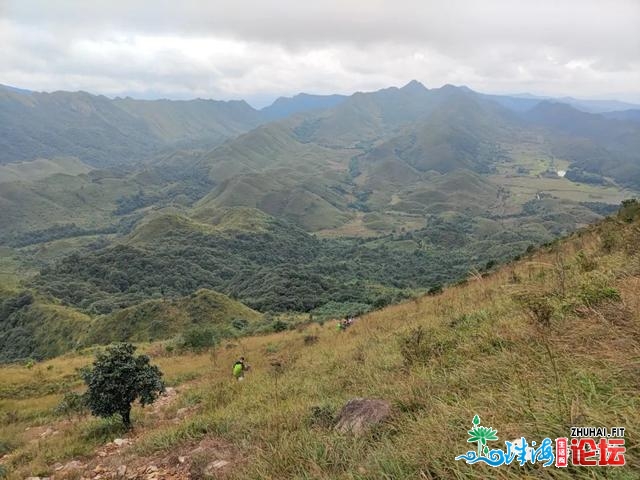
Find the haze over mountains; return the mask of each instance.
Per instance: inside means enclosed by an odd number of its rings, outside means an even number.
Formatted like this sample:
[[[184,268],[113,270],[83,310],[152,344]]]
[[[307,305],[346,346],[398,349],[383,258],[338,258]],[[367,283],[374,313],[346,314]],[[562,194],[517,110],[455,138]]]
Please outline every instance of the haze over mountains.
[[[367,310],[440,286],[519,255],[530,245],[547,242],[613,211],[622,200],[640,192],[640,125],[636,110],[606,110],[630,105],[487,95],[451,85],[430,89],[415,80],[406,85],[345,96],[300,95],[279,99],[260,111],[243,102],[111,99],[82,92],[35,93],[0,86],[0,264],[4,282],[32,292],[40,309],[3,323],[0,345],[12,346],[6,359],[55,354],[49,345],[34,340],[43,325],[72,325],[84,334],[73,341],[86,342],[136,338],[164,338],[176,328],[150,327],[148,302],[184,302],[201,289],[217,291],[244,305],[222,309],[229,312],[258,311],[252,320],[262,327],[260,314],[308,313],[322,317]],[[109,327],[119,335],[97,338],[86,333],[101,318],[110,326],[136,318],[143,329]],[[59,342],[56,353],[70,347],[68,341]],[[229,335],[228,318],[219,331]]]

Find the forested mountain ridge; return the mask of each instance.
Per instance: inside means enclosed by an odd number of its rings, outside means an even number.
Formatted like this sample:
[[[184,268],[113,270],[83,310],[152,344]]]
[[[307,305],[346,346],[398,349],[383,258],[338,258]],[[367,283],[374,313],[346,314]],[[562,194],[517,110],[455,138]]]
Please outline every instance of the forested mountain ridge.
[[[112,99],[83,92],[16,92],[0,86],[0,164],[43,157],[74,156],[87,163],[96,166],[105,166],[142,161],[165,148],[178,148],[182,145],[197,145],[210,146],[218,144],[227,138],[249,130],[262,122],[261,114],[243,102],[220,102],[209,100],[175,101],[160,100],[148,101],[128,99]]]
[[[624,199],[638,195],[639,124],[629,120],[582,112],[568,105],[538,100],[530,109],[451,85],[430,89],[415,81],[401,87],[359,93],[346,97],[301,95],[274,103],[271,122],[244,102],[112,100],[83,93],[38,94],[5,90],[0,96],[0,114],[9,121],[0,127],[20,133],[7,143],[19,149],[18,137],[66,155],[0,165],[0,279],[10,304],[28,293],[34,300],[36,316],[13,315],[2,326],[4,345],[22,345],[4,358],[50,355],[40,344],[23,341],[39,322],[64,331],[87,328],[121,332],[120,338],[163,338],[176,330],[174,326],[150,322],[150,315],[175,311],[166,303],[189,298],[198,291],[213,291],[258,312],[265,320],[257,328],[282,328],[288,314],[320,319],[369,310],[451,284],[472,272],[473,276],[611,213]],[[226,315],[221,333],[231,332],[234,315]],[[83,336],[82,343],[112,339]],[[50,112],[62,115],[55,123]]]

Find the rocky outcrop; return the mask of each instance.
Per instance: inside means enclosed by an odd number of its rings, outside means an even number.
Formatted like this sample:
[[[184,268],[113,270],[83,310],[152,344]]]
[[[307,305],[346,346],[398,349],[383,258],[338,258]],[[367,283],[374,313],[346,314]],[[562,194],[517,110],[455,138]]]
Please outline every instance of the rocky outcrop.
[[[360,435],[376,425],[387,419],[391,413],[391,407],[390,403],[384,400],[377,399],[355,398],[348,401],[339,414],[335,429],[342,433],[352,433],[356,435]]]

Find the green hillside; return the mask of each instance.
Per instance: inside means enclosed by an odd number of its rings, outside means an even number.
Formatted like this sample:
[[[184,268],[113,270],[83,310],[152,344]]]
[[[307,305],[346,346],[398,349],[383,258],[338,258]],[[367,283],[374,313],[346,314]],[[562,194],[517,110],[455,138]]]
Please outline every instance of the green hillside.
[[[92,314],[107,313],[154,298],[189,294],[202,287],[225,293],[262,312],[279,311],[313,312],[329,304],[339,305],[357,302],[365,310],[392,302],[416,292],[460,279],[471,269],[484,269],[488,263],[507,260],[522,252],[531,244],[548,241],[565,231],[568,219],[564,217],[544,220],[534,208],[530,214],[499,221],[474,217],[470,202],[469,212],[428,214],[428,221],[421,228],[392,235],[377,235],[365,240],[357,238],[317,238],[294,224],[245,208],[224,209],[218,217],[202,209],[195,220],[175,213],[160,214],[143,221],[125,240],[98,249],[79,251],[46,266],[29,283],[32,287],[65,303]],[[583,207],[570,214],[585,222],[596,219],[598,215]],[[472,184],[472,173],[449,173],[452,189],[456,180]],[[566,206],[549,204],[543,211],[566,210]],[[368,215],[364,220],[374,229],[373,222],[385,220]],[[425,206],[431,200],[418,198]],[[470,199],[478,193],[470,190]]]
[[[70,420],[54,410],[66,391],[82,388],[74,369],[90,364],[92,356],[71,355],[28,368],[20,365],[0,367],[0,444],[8,455],[2,460],[10,480],[55,473],[56,467],[75,460],[73,475],[116,474],[123,464],[129,472],[146,471],[152,464],[160,476],[186,478],[206,474],[211,464],[228,479],[332,478],[345,479],[487,478],[636,479],[640,464],[638,449],[640,422],[637,388],[640,311],[637,292],[640,287],[640,205],[629,201],[618,215],[539,249],[495,271],[431,295],[363,315],[346,332],[336,331],[334,322],[226,343],[211,354],[168,354],[163,344],[141,345],[175,389],[154,408],[133,408],[134,434],[124,432],[116,421],[98,420],[79,413]],[[476,414],[482,425],[496,429],[498,440],[487,440],[488,448],[506,450],[505,442],[524,437],[528,443],[571,436],[571,426],[624,426],[625,466],[544,468],[541,460],[494,468],[481,464],[470,465],[455,458],[477,447],[468,441]],[[359,435],[336,430],[339,413],[348,401],[355,398],[379,399],[388,402],[391,414],[380,423]],[[233,382],[229,368],[241,354],[252,365],[243,382]],[[125,438],[131,443],[115,448],[112,439]],[[49,428],[57,433],[40,435]]]
[[[0,363],[22,361],[29,359],[40,360],[55,357],[80,348],[98,344],[106,344],[116,341],[152,341],[172,338],[177,339],[187,331],[208,332],[217,339],[228,338],[254,331],[262,317],[259,313],[224,295],[210,290],[199,290],[185,297],[174,297],[167,299],[148,300],[127,308],[121,309],[109,315],[88,315],[73,307],[61,305],[50,297],[34,295],[29,290],[12,290],[0,291]]]
[[[313,174],[341,167],[344,169],[353,152],[345,149],[338,149],[328,148],[320,144],[300,141],[296,136],[294,131],[296,122],[285,120],[262,126],[229,142],[204,155],[198,166],[209,168],[209,175],[211,179],[217,182],[230,178],[238,174],[285,168],[294,168],[300,173]]]
[[[88,164],[101,167],[136,162],[150,158],[167,147],[176,148],[186,146],[210,147],[259,125],[263,121],[260,113],[243,102],[220,102],[200,100],[188,101],[147,101],[127,99],[112,99],[83,92],[19,92],[0,86],[0,164],[19,161],[60,156],[73,156]]]
[[[19,181],[29,181],[40,180],[58,173],[63,173],[69,175],[87,174],[92,168],[84,164],[76,158],[68,157],[58,157],[50,159],[37,159],[32,161],[11,163],[0,166],[0,183]]]
[[[132,224],[150,212],[167,207],[189,214],[229,207],[251,207],[298,224],[307,230],[335,236],[344,231],[366,236],[423,227],[414,215],[466,212],[486,218],[524,214],[526,205],[542,196],[553,196],[556,209],[568,204],[568,229],[584,224],[584,215],[569,214],[586,201],[598,210],[633,195],[637,124],[540,103],[531,112],[514,112],[468,89],[449,86],[430,90],[415,81],[403,87],[356,94],[325,110],[308,111],[254,129],[210,150],[196,150],[198,135],[216,136],[203,115],[229,129],[224,135],[236,136],[249,106],[238,102],[150,102],[66,94],[65,101],[88,102],[87,115],[94,115],[93,101],[127,113],[168,142],[193,141],[186,150],[155,152],[151,164],[83,173],[70,164],[62,176],[50,163],[24,164],[4,167],[0,191],[2,242],[18,245],[39,239],[48,240],[67,231],[67,236],[126,233]],[[67,105],[54,95],[23,95],[7,92],[39,110],[38,101]],[[457,170],[467,170],[482,175],[461,181]],[[556,176],[558,170],[569,171],[563,180]],[[560,189],[545,180],[555,176]],[[363,215],[377,220],[363,223]],[[577,197],[567,191],[586,192]],[[121,125],[123,131],[130,128],[126,122]],[[247,121],[247,129],[258,124]]]
[[[528,121],[552,129],[560,135],[551,137],[553,153],[571,161],[571,168],[567,174],[569,178],[596,183],[602,182],[602,176],[614,178],[620,184],[637,188],[640,187],[640,125],[630,120],[608,119],[601,115],[591,115],[558,103],[544,102],[529,111],[526,117]]]
[[[210,290],[203,289],[195,292],[187,297],[181,297],[170,300],[150,300],[131,307],[120,310],[113,314],[96,318],[82,339],[84,345],[102,344],[123,341],[146,342],[176,337],[194,328],[209,329],[218,339],[231,337],[252,330],[252,326],[262,317],[259,313],[224,295]]]
[[[406,86],[353,95],[318,110],[294,107],[296,114],[263,125],[244,102],[111,100],[86,94],[2,94],[18,113],[29,106],[29,116],[75,109],[50,131],[56,140],[83,150],[84,141],[68,135],[66,122],[90,136],[96,134],[120,148],[149,147],[148,161],[113,166],[118,153],[100,150],[111,159],[107,168],[93,168],[103,160],[64,156],[0,165],[0,279],[6,288],[31,292],[39,308],[70,309],[69,318],[107,316],[112,322],[93,341],[119,331],[140,340],[174,335],[177,329],[166,323],[152,325],[142,313],[137,327],[129,326],[138,311],[168,315],[165,303],[205,289],[219,292],[269,317],[289,315],[322,318],[374,309],[481,272],[608,215],[623,199],[637,196],[632,174],[635,156],[636,124],[538,102],[533,110],[514,111],[466,88],[449,86],[431,90],[414,81]],[[15,121],[36,125],[34,118],[17,115]],[[24,319],[33,337],[38,321]],[[67,343],[51,346],[57,353],[73,347]],[[28,345],[17,350],[39,352],[40,345]],[[41,142],[51,138],[32,131]],[[116,135],[130,136],[121,143]]]
[[[372,150],[363,158],[362,163],[373,162],[389,158],[404,162],[420,171],[433,170],[444,173],[460,168],[465,168],[485,173],[501,158],[498,145],[509,139],[518,126],[506,111],[501,110],[497,105],[487,102],[464,90],[454,90],[431,112],[427,119],[413,124],[399,136],[388,140]]]
[[[262,122],[261,115],[244,101],[231,101],[227,102],[201,99],[186,101],[156,100],[152,101],[116,98],[112,103],[132,116],[141,120],[147,125],[153,135],[167,143],[173,144],[196,145],[208,146],[220,143],[227,138],[234,137],[241,133],[256,127]]]
[[[28,291],[9,290],[0,292],[1,296],[0,325],[0,362],[7,362],[32,358],[39,359],[55,357],[74,349],[80,346],[79,337],[91,326],[91,318],[87,315],[68,307],[52,304]]]
[[[249,207],[258,209],[270,215],[290,220],[310,231],[337,227],[349,219],[351,215],[348,211],[348,199],[340,192],[340,187],[345,188],[344,180],[336,178],[330,174],[324,178],[316,176],[312,177],[302,174],[298,170],[275,169],[268,172],[239,175],[223,182],[195,205],[195,214],[203,210],[209,210],[224,207]]]
[[[264,126],[241,136],[204,156],[197,167],[209,169],[210,178],[219,185],[198,203],[209,208],[240,205],[258,208],[267,213],[294,221],[311,231],[319,230],[325,235],[338,235],[342,232],[370,235],[375,231],[390,233],[394,229],[415,230],[416,218],[400,216],[397,212],[412,215],[452,211],[473,213],[488,218],[525,213],[525,205],[543,196],[555,197],[554,209],[583,210],[577,217],[570,213],[564,219],[574,227],[594,218],[571,196],[558,190],[589,191],[585,202],[615,205],[622,199],[634,195],[633,189],[627,192],[613,180],[605,180],[596,192],[586,176],[571,177],[576,153],[561,152],[557,147],[567,137],[550,121],[540,120],[533,126],[534,113],[510,111],[489,99],[467,89],[450,86],[429,90],[416,82],[399,89],[393,88],[370,93],[357,93],[330,109],[305,114]],[[581,149],[586,156],[597,154],[601,135],[576,128],[575,135],[593,134],[592,145]],[[362,213],[378,218],[373,229],[362,223]],[[557,190],[538,180],[552,177],[559,178]],[[463,168],[481,176],[462,178],[455,171]],[[569,169],[568,179],[561,179],[555,172]],[[594,117],[598,116],[575,111],[578,116]],[[524,195],[522,187],[528,186],[531,193]],[[577,136],[572,138],[574,143],[584,141]],[[593,122],[609,121],[600,116]],[[633,152],[632,144],[627,144],[627,152]],[[514,190],[512,178],[519,178]],[[452,180],[444,180],[452,172]]]
[[[132,179],[120,174],[107,174],[97,171],[92,171],[87,174],[74,175],[58,173],[33,181],[19,181],[0,183],[0,222],[3,227],[0,237],[0,241],[21,245],[43,241],[47,241],[56,235],[56,230],[69,230],[68,234],[61,233],[58,235],[71,236],[78,235],[82,229],[86,235],[102,231],[112,233],[119,220],[114,214],[120,199],[139,191],[141,185]]]

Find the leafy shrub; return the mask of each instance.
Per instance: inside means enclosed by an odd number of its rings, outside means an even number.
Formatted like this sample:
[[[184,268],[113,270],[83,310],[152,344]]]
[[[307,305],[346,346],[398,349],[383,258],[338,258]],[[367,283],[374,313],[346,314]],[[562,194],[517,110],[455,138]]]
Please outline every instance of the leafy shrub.
[[[217,345],[218,339],[215,331],[208,327],[192,327],[183,333],[181,343],[182,348],[196,352],[201,352]]]
[[[605,253],[609,253],[615,250],[618,245],[619,241],[617,232],[611,230],[607,230],[602,233],[601,238],[601,248]]]
[[[27,306],[32,304],[34,300],[32,293],[28,291],[24,291],[13,297],[8,299],[3,302],[1,311],[3,317],[6,317],[12,313],[17,311]]]
[[[545,328],[550,326],[552,317],[554,312],[554,308],[547,295],[541,294],[523,294],[516,298],[534,324]]]
[[[0,438],[0,457],[14,450],[16,447],[14,443],[8,440],[1,440]],[[0,478],[2,478],[1,476],[0,474]]]
[[[605,301],[620,301],[621,297],[618,290],[610,286],[586,283],[581,286],[581,290],[579,295],[580,299],[586,306],[591,307],[595,306]]]
[[[92,368],[87,368],[82,371],[82,376],[88,387],[86,394],[87,404],[92,414],[102,417],[110,417],[119,413],[126,428],[131,428],[130,414],[132,403],[138,398],[142,405],[152,404],[164,390],[162,375],[158,367],[150,365],[149,358],[145,355],[134,356],[135,347],[127,342],[108,347],[105,351],[98,354]]]
[[[236,329],[242,331],[246,329],[249,325],[249,321],[243,318],[237,318],[232,321],[232,326]]]
[[[576,257],[576,262],[582,272],[588,272],[592,271],[597,268],[597,262],[595,259],[584,254],[584,252],[579,252]]]
[[[62,415],[71,416],[75,414],[83,414],[88,410],[87,399],[85,395],[74,392],[67,392],[53,412],[58,415]]]
[[[433,296],[441,294],[443,291],[443,286],[440,284],[436,284],[438,285],[431,286],[428,291],[427,294],[431,296]]]
[[[272,330],[275,332],[281,332],[286,330],[290,327],[288,323],[281,320],[277,320],[272,323]]]
[[[618,217],[622,220],[629,223],[633,221],[640,216],[640,202],[636,199],[628,199],[622,201],[620,209],[618,213]]]

